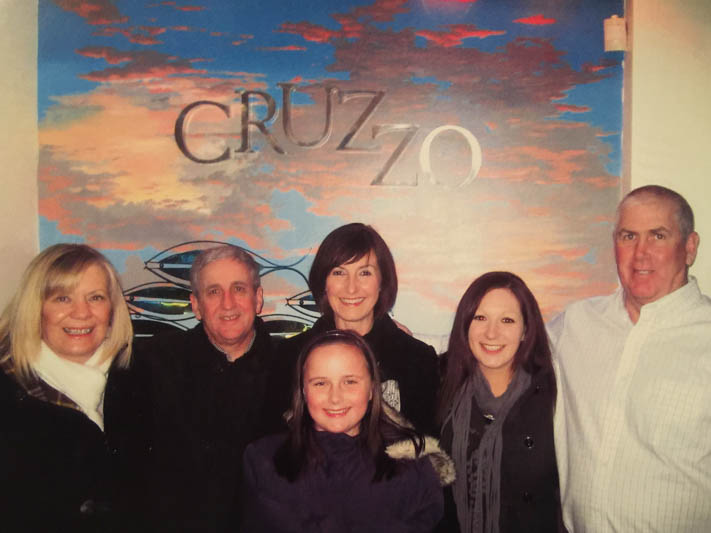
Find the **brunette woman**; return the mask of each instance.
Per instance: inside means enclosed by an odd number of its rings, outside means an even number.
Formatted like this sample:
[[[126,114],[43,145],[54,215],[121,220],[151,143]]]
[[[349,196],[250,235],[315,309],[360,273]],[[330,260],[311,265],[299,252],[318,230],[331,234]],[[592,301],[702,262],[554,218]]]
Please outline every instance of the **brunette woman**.
[[[497,532],[512,533],[521,531],[547,533],[558,531],[560,506],[553,438],[553,416],[556,388],[547,335],[537,302],[525,283],[516,275],[506,272],[490,272],[476,279],[465,292],[458,306],[449,342],[439,415],[443,422],[442,443],[455,462],[457,479],[452,488],[458,525],[463,533]],[[454,530],[456,525],[442,529]]]
[[[388,315],[396,300],[398,281],[393,257],[382,237],[370,226],[359,223],[351,223],[340,227],[331,232],[320,245],[309,274],[309,287],[323,315],[310,330],[285,341],[278,351],[277,364],[273,375],[272,396],[267,409],[270,425],[277,426],[289,404],[295,361],[300,351],[315,335],[333,329],[352,330],[363,336],[373,351],[383,380],[383,396],[386,402],[413,424],[418,431],[429,434],[437,434],[435,418],[437,390],[439,384],[437,356],[433,348],[401,330]]]

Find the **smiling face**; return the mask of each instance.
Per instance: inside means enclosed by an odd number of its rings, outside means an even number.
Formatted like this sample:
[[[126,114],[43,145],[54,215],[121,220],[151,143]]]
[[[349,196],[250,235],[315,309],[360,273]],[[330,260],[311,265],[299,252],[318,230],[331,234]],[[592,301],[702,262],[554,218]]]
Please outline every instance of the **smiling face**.
[[[504,288],[495,288],[486,293],[476,310],[468,331],[469,346],[478,363],[479,368],[490,383],[503,381],[507,384],[510,377],[514,358],[524,334],[524,322],[519,302],[511,290]]]
[[[192,309],[198,319],[202,321],[206,334],[213,344],[227,355],[228,359],[233,360],[245,353],[252,340],[255,316],[261,311],[263,300],[262,287],[254,288],[249,270],[242,262],[229,258],[216,260],[206,265],[200,272],[198,296],[191,294]]]
[[[100,265],[89,265],[80,276],[77,284],[72,290],[59,290],[49,295],[43,302],[41,323],[42,339],[54,353],[60,357],[79,363],[84,363],[91,357],[106,338],[112,315],[112,304],[109,297],[108,280],[105,270]]]
[[[379,297],[381,277],[375,253],[371,252],[352,262],[335,267],[329,272],[326,282],[325,291],[330,308],[333,312],[335,324],[338,329],[348,329],[353,330],[362,335],[367,334],[372,327],[374,319],[374,309]]]
[[[364,354],[356,346],[340,343],[317,346],[307,357],[303,371],[304,395],[308,410],[317,431],[327,431],[333,433],[345,433],[350,436],[356,436],[360,431],[360,424],[367,411],[372,395],[372,382]]]
[[[632,321],[637,322],[642,305],[655,301],[683,286],[687,281],[687,267],[692,264],[695,258],[698,244],[698,235],[693,231],[685,240],[682,236],[676,214],[676,208],[673,202],[650,195],[627,199],[620,209],[619,218],[614,236],[615,252],[618,274],[624,293],[625,305]]]

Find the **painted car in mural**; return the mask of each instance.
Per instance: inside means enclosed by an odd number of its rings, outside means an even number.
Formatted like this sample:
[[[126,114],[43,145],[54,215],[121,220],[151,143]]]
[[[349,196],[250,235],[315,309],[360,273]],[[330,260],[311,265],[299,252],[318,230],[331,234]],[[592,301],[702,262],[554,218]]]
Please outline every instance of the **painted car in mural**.
[[[226,243],[215,241],[191,241],[170,247],[145,261],[145,268],[157,277],[160,281],[142,283],[123,292],[130,311],[136,337],[145,338],[172,328],[189,329],[195,326],[198,322],[191,308],[189,274],[192,263],[202,250]],[[242,248],[254,258],[260,268],[260,278],[265,290],[265,300],[270,311],[261,315],[270,334],[277,337],[289,337],[308,329],[320,315],[313,297],[308,289],[294,295],[284,298],[274,297],[269,290],[270,274],[287,271],[294,273],[307,285],[304,275],[296,268],[301,261],[286,265],[280,265],[246,249]]]

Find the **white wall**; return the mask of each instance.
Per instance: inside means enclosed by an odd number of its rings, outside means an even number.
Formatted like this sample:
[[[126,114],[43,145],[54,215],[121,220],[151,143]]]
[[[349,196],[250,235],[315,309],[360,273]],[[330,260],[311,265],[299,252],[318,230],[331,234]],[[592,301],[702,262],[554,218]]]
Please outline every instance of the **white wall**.
[[[647,184],[660,184],[676,190],[688,200],[695,213],[697,230],[702,238],[697,260],[691,271],[699,280],[703,292],[711,295],[711,168],[711,98],[708,93],[711,86],[711,2],[707,0],[628,0],[627,13],[630,32],[629,50],[626,55],[625,88],[626,136],[625,149],[628,153],[629,184],[633,188]]]
[[[701,240],[699,255],[692,271],[699,279],[704,292],[711,294],[711,190],[708,184],[711,176],[711,98],[706,94],[711,83],[711,3],[706,0],[628,0],[627,15],[630,31],[630,47],[625,60],[625,179],[631,188],[650,183],[657,183],[676,189],[689,200],[695,212]],[[5,73],[0,79],[0,171],[2,185],[0,199],[0,306],[4,306],[12,293],[25,266],[38,249],[37,194],[36,164],[37,160],[36,98],[37,4],[32,0],[0,0],[0,59],[5,66]]]
[[[0,290],[0,308],[4,307],[14,291],[22,273],[30,260],[38,252],[37,163],[36,67],[37,63],[37,4],[35,0],[0,0],[0,62],[4,65],[3,74],[0,78]]]

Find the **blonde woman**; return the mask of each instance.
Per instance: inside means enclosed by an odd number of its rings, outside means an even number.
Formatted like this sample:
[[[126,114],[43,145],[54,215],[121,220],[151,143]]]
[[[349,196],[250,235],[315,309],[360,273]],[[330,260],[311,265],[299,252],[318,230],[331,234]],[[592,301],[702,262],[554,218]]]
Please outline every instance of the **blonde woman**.
[[[4,488],[0,506],[4,531],[106,531],[115,525],[115,476],[120,447],[115,441],[113,429],[125,424],[119,408],[123,370],[128,367],[131,352],[132,326],[116,272],[104,256],[89,246],[74,244],[59,244],[47,248],[30,263],[13,298],[0,317],[0,474]]]

